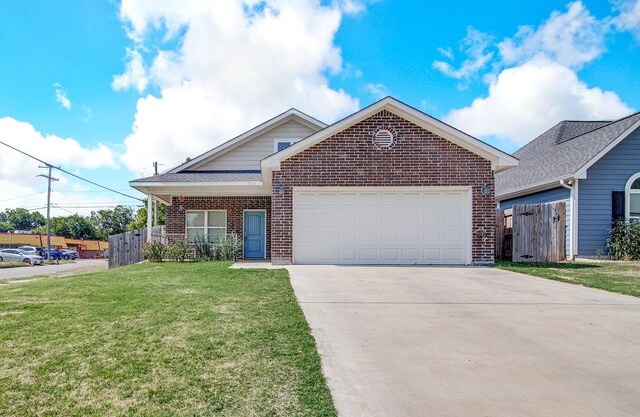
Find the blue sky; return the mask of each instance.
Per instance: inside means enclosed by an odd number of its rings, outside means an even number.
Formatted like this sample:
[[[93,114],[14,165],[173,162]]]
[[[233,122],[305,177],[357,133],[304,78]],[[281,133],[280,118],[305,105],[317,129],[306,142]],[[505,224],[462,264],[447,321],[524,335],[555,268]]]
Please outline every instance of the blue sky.
[[[150,173],[154,159],[169,166],[198,154],[280,112],[294,106],[329,123],[388,94],[511,152],[562,119],[611,119],[640,109],[640,88],[637,73],[640,63],[640,7],[637,0],[564,2],[463,1],[451,2],[342,0],[337,2],[228,0],[215,3],[194,1],[160,5],[145,0],[113,1],[55,1],[3,0],[0,4],[0,139],[117,190],[128,190],[127,181]],[[0,154],[0,209],[19,206],[35,208],[45,205],[44,180],[36,178],[38,165],[4,148]],[[133,201],[106,193],[64,176],[54,186],[55,216]]]

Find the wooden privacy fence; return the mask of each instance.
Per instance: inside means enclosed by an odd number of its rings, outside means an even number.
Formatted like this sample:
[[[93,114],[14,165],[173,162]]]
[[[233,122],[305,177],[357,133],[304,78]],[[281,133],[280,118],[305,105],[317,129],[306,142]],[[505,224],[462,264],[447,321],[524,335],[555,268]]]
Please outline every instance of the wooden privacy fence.
[[[565,259],[565,203],[560,201],[555,203],[514,205],[511,210],[498,210],[496,216],[496,260],[506,260],[516,262],[558,262]]]
[[[137,263],[144,261],[141,251],[142,247],[147,239],[147,228],[109,236],[109,256],[108,261],[110,269]],[[154,226],[152,229],[152,236],[163,236],[165,226]]]

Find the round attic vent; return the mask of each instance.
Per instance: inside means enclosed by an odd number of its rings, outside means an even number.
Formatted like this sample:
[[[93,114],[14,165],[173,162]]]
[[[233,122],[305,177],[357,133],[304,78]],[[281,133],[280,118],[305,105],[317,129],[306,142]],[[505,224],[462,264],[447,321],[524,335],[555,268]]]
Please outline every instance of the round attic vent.
[[[389,130],[385,129],[381,129],[376,132],[374,136],[374,141],[377,146],[381,148],[388,148],[392,146],[394,139],[393,133]]]

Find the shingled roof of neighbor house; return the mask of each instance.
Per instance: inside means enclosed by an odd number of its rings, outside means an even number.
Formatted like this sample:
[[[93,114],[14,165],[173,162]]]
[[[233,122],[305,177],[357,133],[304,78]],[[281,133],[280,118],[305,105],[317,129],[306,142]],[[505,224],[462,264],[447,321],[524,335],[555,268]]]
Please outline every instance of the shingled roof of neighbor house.
[[[496,175],[496,195],[501,196],[534,187],[555,180],[571,178],[584,166],[637,122],[640,118],[640,111],[615,121],[562,121],[514,153],[519,160],[519,165]]]
[[[166,173],[144,178],[136,179],[131,183],[155,183],[159,182],[170,183],[197,182],[195,183],[224,182],[231,182],[262,181],[262,177],[260,171],[184,171],[177,173]]]

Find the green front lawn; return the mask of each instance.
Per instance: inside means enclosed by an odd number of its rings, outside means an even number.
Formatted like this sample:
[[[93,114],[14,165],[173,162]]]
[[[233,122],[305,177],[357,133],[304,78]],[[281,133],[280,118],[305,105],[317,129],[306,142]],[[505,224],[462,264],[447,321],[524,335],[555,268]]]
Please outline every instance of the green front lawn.
[[[494,267],[507,270],[536,276],[600,289],[640,297],[640,262],[619,262],[585,263],[572,262],[544,264],[499,262]]]
[[[336,412],[322,373],[314,339],[295,299],[286,270],[228,270],[229,263],[138,264],[113,270],[0,287],[0,415],[155,415],[284,416],[334,416]]]

